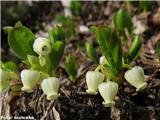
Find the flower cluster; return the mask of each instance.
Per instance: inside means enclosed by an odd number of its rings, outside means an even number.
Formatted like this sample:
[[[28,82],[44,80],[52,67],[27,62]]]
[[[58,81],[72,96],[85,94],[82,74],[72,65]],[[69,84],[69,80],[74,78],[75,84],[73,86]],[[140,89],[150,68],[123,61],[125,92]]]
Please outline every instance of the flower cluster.
[[[39,71],[30,69],[26,69],[21,72],[21,79],[23,86],[21,89],[22,91],[31,92],[32,92],[34,87],[35,87],[37,83],[41,83],[40,84],[43,91],[47,96],[47,98],[48,100],[57,99],[59,95],[58,92],[59,86],[59,82],[58,78],[54,77],[48,77],[47,75],[47,79],[45,76],[45,80],[43,74]],[[33,50],[39,55],[39,59],[43,58],[42,57],[46,58],[51,52],[51,45],[49,41],[45,38],[40,37],[38,38],[34,41],[33,48]]]
[[[15,55],[21,59],[28,67],[28,69],[23,69],[20,74],[20,76],[18,76],[18,70],[16,64],[12,62],[8,62],[4,63],[0,61],[0,92],[4,91],[8,88],[12,90],[13,92],[21,90],[29,93],[33,92],[35,88],[41,88],[43,92],[47,95],[47,99],[50,100],[54,100],[58,98],[59,94],[58,95],[59,85],[59,80],[56,76],[56,70],[59,64],[63,54],[65,46],[65,40],[66,36],[65,32],[63,28],[59,26],[56,26],[55,28],[48,31],[48,36],[47,38],[43,37],[36,37],[36,36],[30,29],[23,25],[22,24],[21,22],[17,22],[14,27],[10,27],[8,34],[8,39],[9,45]],[[20,79],[22,84],[19,84]]]
[[[115,105],[114,99],[117,94],[118,90],[118,83],[114,81],[110,81],[107,77],[108,77],[108,74],[106,74],[107,70],[103,70],[106,68],[103,65],[108,63],[104,56],[103,55],[100,59],[100,64],[96,69],[95,71],[88,71],[86,74],[86,81],[88,89],[87,88],[86,92],[93,95],[96,95],[98,92],[98,90],[100,94],[104,100],[104,102],[103,103],[105,107],[111,107]],[[142,68],[138,66],[136,66],[131,69],[125,72],[125,78],[128,82],[129,83],[136,88],[136,91],[138,91],[142,90],[146,88],[147,84],[144,79],[144,72]],[[100,69],[101,71],[101,72],[99,71]],[[98,67],[98,71],[97,69]]]

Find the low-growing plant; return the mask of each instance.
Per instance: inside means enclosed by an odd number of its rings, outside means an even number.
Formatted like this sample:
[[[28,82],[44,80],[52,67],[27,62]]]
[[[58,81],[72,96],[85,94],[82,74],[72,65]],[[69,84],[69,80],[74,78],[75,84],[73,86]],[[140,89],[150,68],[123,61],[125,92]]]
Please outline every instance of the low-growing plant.
[[[17,91],[14,89],[15,84],[18,84],[14,82],[15,80],[19,81],[19,76],[17,74],[17,67],[15,63],[10,61],[10,62],[3,63],[1,60],[0,65],[0,79],[1,77],[0,82],[0,92],[3,91],[5,91],[11,88],[13,91]]]
[[[138,66],[136,66],[132,67],[131,63],[137,58],[140,52],[141,48],[141,41],[139,36],[134,36],[136,35],[131,34],[131,39],[133,39],[132,43],[128,49],[128,51],[124,51],[124,47],[122,43],[127,41],[123,39],[126,39],[125,34],[125,29],[126,29],[131,33],[132,31],[132,25],[131,20],[129,15],[122,10],[119,10],[116,14],[114,18],[114,28],[108,27],[110,26],[104,27],[97,27],[95,26],[91,27],[91,30],[94,34],[98,43],[103,56],[99,59],[99,64],[94,71],[88,71],[86,74],[86,81],[88,88],[86,91],[87,93],[95,95],[99,92],[105,101],[103,103],[105,107],[110,107],[115,105],[114,99],[118,91],[118,86],[126,79],[128,83],[129,83],[136,88],[136,92],[144,89],[147,87],[147,83],[145,81],[143,68]]]
[[[28,65],[29,69],[26,69],[22,70],[20,76],[23,86],[21,89],[22,91],[31,92],[32,92],[36,85],[40,85],[43,91],[47,96],[47,100],[57,99],[59,95],[58,93],[59,85],[59,81],[57,77],[56,76],[56,70],[59,64],[64,51],[65,45],[65,34],[64,29],[58,26],[53,30],[49,31],[49,36],[48,38],[40,37],[36,37],[29,28],[28,28],[21,24],[21,22],[19,22],[13,27],[6,27],[5,30],[8,31],[8,42],[10,47],[15,55],[19,58],[26,64]],[[1,73],[0,75],[2,79],[1,80],[1,91],[5,90],[9,85],[10,81],[7,74],[8,74],[8,69],[10,70],[15,69],[15,67],[13,63],[7,63],[3,65],[1,65]]]

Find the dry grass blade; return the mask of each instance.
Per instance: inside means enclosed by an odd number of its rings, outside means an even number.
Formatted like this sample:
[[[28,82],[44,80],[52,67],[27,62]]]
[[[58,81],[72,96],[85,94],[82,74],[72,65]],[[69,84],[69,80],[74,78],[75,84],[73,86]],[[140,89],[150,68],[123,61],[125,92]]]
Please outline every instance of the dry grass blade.
[[[60,117],[60,116],[58,112],[55,108],[54,106],[53,109],[52,108],[55,120],[61,120]]]
[[[56,101],[51,101],[48,107],[47,108],[47,109],[44,115],[41,119],[42,120],[46,120],[49,113],[53,106],[54,106],[55,102]]]

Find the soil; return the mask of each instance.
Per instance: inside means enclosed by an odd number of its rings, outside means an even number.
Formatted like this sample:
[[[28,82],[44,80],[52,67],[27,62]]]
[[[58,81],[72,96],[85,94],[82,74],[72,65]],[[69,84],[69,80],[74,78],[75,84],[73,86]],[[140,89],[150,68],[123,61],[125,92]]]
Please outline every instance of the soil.
[[[140,55],[136,61],[131,64],[136,65],[143,67],[148,85],[146,89],[142,92],[138,92],[126,82],[120,85],[119,91],[117,96],[115,100],[117,104],[111,108],[105,108],[102,103],[103,99],[99,94],[95,96],[91,95],[88,95],[85,91],[87,88],[85,81],[85,73],[89,70],[93,70],[96,66],[87,56],[85,50],[85,44],[86,40],[92,41],[99,57],[101,54],[95,38],[93,34],[89,33],[87,34],[83,34],[76,30],[76,35],[67,39],[67,42],[63,58],[57,71],[57,75],[60,79],[60,97],[55,101],[48,101],[38,85],[35,89],[33,93],[28,93],[19,91],[14,93],[10,90],[2,94],[0,98],[0,116],[9,116],[13,119],[14,116],[30,116],[37,120],[59,120],[59,118],[62,120],[160,120],[160,64],[158,61],[158,57],[156,53],[156,46],[159,41],[160,43],[160,20],[158,16],[156,19],[155,15],[160,16],[159,10],[160,10],[160,2],[154,2],[150,11],[147,15],[142,15],[143,11],[138,8],[138,2],[134,2],[134,5],[131,14],[133,17],[136,16],[141,20],[146,22],[145,23],[148,28],[141,36],[143,43],[142,50]],[[73,19],[77,26],[81,24],[85,25],[89,27],[93,25],[109,25],[112,23],[112,19],[115,12],[120,8],[126,9],[126,2],[116,2],[106,1],[104,2],[81,2],[82,6],[82,10],[81,15],[77,17],[75,16]],[[63,8],[60,2],[51,2],[33,2],[27,15],[24,20],[24,17],[19,18],[23,24],[31,28],[34,33],[38,33],[41,29],[35,28],[37,20],[41,24],[46,23],[52,26],[51,24],[54,20],[57,13],[63,13]],[[65,56],[69,54],[70,52],[77,58],[79,65],[78,73],[76,79],[76,83],[73,84],[69,79],[64,67],[65,63]],[[1,49],[2,61],[8,61],[13,60],[18,66],[19,72],[23,69],[28,67],[19,61],[12,53],[8,46],[7,39],[7,35],[1,29],[2,39],[2,44]],[[2,1],[2,12],[6,9],[5,5],[7,2]],[[2,27],[6,25],[13,25],[16,23],[8,22],[3,25]],[[45,26],[40,26],[44,32],[45,30]],[[42,5],[44,10],[38,10],[41,9]],[[3,15],[2,20],[3,22]]]

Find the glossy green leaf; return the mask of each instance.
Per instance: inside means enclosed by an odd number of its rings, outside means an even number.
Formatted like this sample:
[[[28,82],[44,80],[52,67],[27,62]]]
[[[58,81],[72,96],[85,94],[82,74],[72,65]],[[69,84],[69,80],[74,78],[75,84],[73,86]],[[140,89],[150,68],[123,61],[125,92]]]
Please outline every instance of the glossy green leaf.
[[[146,1],[142,0],[144,1],[140,0],[139,3],[140,8],[144,10],[145,11],[149,11],[151,9],[151,5],[152,5],[151,1]]]
[[[39,62],[42,67],[46,65],[44,64],[48,64],[46,61],[46,57],[41,55],[39,57]]]
[[[119,37],[115,31],[112,31],[110,39],[109,38],[111,48],[112,50],[112,54],[116,67],[117,71],[119,71],[122,67],[122,49],[121,42],[119,38]]]
[[[38,63],[39,65],[39,60],[37,56],[27,55],[28,60],[31,65],[33,65]]]
[[[13,72],[17,71],[17,65],[13,62],[7,62],[3,64],[3,68],[2,69],[6,71]]]
[[[21,22],[22,21],[18,21],[15,25],[15,27],[19,27],[23,26]]]
[[[50,55],[51,67],[54,71],[55,71],[60,62],[62,56],[64,51],[65,45],[65,43],[59,41],[55,42],[52,46],[52,51]]]
[[[99,62],[99,60],[96,52],[94,48],[92,43],[88,42],[86,44],[86,48],[87,54],[91,60],[93,60],[97,65]]]
[[[110,39],[112,31],[108,28],[107,27],[105,28],[101,28],[93,27],[91,28],[94,33],[95,33],[96,37],[97,40],[100,47],[101,51],[106,58],[113,72],[116,73],[116,65],[113,58],[112,53],[112,48],[111,48],[109,39]]]
[[[76,0],[75,0],[71,2],[71,4],[70,8],[72,12],[73,15],[80,15],[81,11],[81,5],[80,1]]]
[[[52,43],[50,44],[54,44],[54,37],[53,33],[54,31],[53,30],[49,30],[48,33],[50,42]]]
[[[141,44],[142,44],[139,36],[136,36],[134,39],[132,44],[129,50],[128,58],[128,62],[126,63],[129,63],[136,59],[139,54],[141,48]]]
[[[65,67],[67,72],[69,75],[72,82],[75,82],[75,78],[77,74],[78,65],[76,60],[74,56],[70,55],[68,55],[66,59],[66,67]]]
[[[49,37],[51,41],[52,45],[53,44],[57,41],[63,41],[61,42],[65,41],[65,33],[62,27],[57,26],[54,30],[50,30],[49,33]]]
[[[48,72],[48,66],[42,66],[40,65],[40,61],[38,57],[36,56],[29,55],[27,56],[28,60],[24,62],[29,62],[28,66],[29,64],[31,68],[33,70],[35,70],[43,72]]]
[[[114,25],[116,29],[123,33],[125,29],[126,27],[130,33],[132,29],[132,23],[131,18],[128,13],[121,9],[115,14],[114,19]]]
[[[27,27],[23,26],[22,26],[19,24],[21,23],[17,24],[17,26],[10,30],[9,29],[8,36],[8,40],[10,48],[12,49],[16,56],[20,58],[25,59],[27,58],[27,55],[34,55],[35,53],[34,54],[32,46],[35,39],[36,39],[34,35]]]

